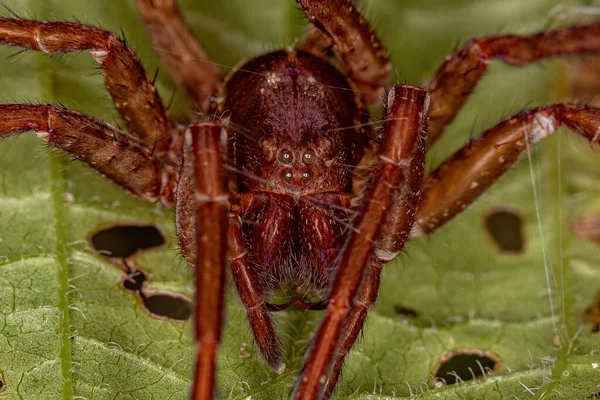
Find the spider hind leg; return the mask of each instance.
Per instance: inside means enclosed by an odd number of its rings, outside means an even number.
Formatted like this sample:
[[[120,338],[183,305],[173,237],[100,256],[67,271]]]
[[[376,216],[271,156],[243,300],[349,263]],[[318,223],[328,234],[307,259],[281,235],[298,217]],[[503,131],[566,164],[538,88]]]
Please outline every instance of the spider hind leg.
[[[178,85],[184,88],[196,108],[202,112],[206,112],[209,108],[211,97],[220,80],[220,73],[216,65],[209,58],[185,22],[175,0],[136,0],[137,7],[159,56]]]
[[[561,127],[566,127],[583,136],[592,143],[600,143],[600,109],[575,104],[556,104],[546,107],[525,111],[508,118],[485,132],[478,138],[466,145],[442,164],[426,178],[423,189],[423,198],[412,234],[413,237],[432,233],[456,216],[482,194],[534,145]]]
[[[47,54],[58,54],[88,50],[101,66],[107,88],[116,108],[131,134],[136,136],[149,148],[154,149],[152,155],[167,164],[177,165],[181,138],[179,132],[169,119],[166,109],[151,81],[140,62],[128,45],[111,32],[83,24],[67,22],[43,22],[32,20],[0,18],[0,44],[21,47],[25,49],[41,51]]]
[[[430,117],[428,137],[428,145],[432,145],[440,136],[448,125],[459,111],[487,70],[489,64],[496,59],[515,66],[525,66],[549,57],[588,53],[600,51],[600,24],[591,24],[564,28],[524,36],[516,35],[498,35],[472,39],[462,48],[449,55],[428,84],[427,88],[431,96],[433,105]]]
[[[0,104],[0,138],[6,137],[28,131],[33,131],[51,146],[71,154],[130,192],[146,200],[154,202],[159,201],[169,205],[172,201],[172,189],[175,183],[175,171],[168,167],[163,166],[151,156],[151,151],[137,139],[103,122],[81,113],[58,106],[25,104]]]

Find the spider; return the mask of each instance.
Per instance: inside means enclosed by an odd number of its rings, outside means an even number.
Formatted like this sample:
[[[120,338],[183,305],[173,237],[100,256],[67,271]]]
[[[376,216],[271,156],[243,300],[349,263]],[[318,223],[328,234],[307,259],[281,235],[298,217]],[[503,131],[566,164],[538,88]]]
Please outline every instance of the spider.
[[[31,130],[51,145],[68,152],[137,196],[169,207],[175,202],[179,245],[185,258],[196,267],[196,337],[199,347],[192,397],[204,400],[214,396],[215,356],[221,332],[226,257],[230,261],[232,273],[259,350],[274,369],[282,368],[282,351],[270,314],[293,304],[309,309],[325,309],[325,315],[292,396],[304,399],[329,398],[339,377],[344,358],[358,336],[369,307],[376,299],[382,265],[398,255],[408,239],[434,232],[473,202],[533,145],[563,125],[596,143],[599,138],[600,111],[586,106],[558,104],[519,113],[494,126],[424,178],[424,155],[452,120],[493,59],[521,66],[549,56],[598,51],[598,24],[558,30],[525,37],[504,35],[472,40],[449,57],[425,88],[395,84],[385,96],[383,130],[372,130],[366,106],[380,102],[392,71],[384,48],[357,10],[346,0],[298,2],[316,28],[301,46],[260,56],[235,69],[224,79],[191,35],[173,1],[136,0],[137,5],[156,47],[169,50],[160,54],[177,83],[183,87],[199,111],[215,116],[208,121],[184,126],[174,124],[141,64],[123,41],[108,31],[76,23],[31,21],[18,18],[0,18],[0,42],[51,54],[88,50],[101,67],[109,91],[129,133],[75,111],[52,105],[13,104],[0,106],[0,136],[5,137]],[[287,289],[290,301],[274,305],[269,298],[276,289]],[[325,55],[333,49],[333,61]]]

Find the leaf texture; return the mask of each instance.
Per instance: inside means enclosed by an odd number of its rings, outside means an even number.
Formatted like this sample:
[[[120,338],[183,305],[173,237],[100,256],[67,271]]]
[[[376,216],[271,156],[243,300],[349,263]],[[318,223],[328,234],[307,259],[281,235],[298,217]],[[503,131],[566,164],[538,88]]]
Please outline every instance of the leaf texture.
[[[469,209],[430,238],[413,241],[402,255],[386,266],[379,300],[370,313],[363,336],[350,353],[336,396],[340,399],[582,399],[600,392],[600,335],[582,323],[582,315],[600,290],[600,252],[597,244],[575,236],[568,227],[579,217],[600,214],[600,153],[562,129],[535,149]],[[191,324],[152,317],[136,296],[122,288],[123,270],[115,262],[92,251],[89,237],[100,228],[113,224],[151,224],[168,233],[165,246],[136,254],[135,264],[148,274],[145,290],[193,296],[190,269],[177,253],[172,212],[129,196],[95,172],[64,155],[49,150],[31,133],[0,141],[0,399],[186,399],[193,367]],[[451,50],[471,37],[505,32],[530,33],[547,27],[550,11],[572,3],[555,0],[457,0],[450,2],[438,0],[364,0],[363,8],[392,54],[395,82],[424,83]],[[292,0],[241,0],[205,1],[179,0],[185,16],[215,62],[226,71],[242,60],[294,43],[308,25]],[[287,399],[301,367],[302,357],[323,313],[292,310],[276,314],[286,350],[286,369],[280,376],[268,368],[256,351],[238,298],[232,288],[228,289],[227,322],[219,357],[219,395],[228,399]],[[16,49],[0,47],[0,101],[4,103],[29,102],[60,103],[115,124],[119,123],[94,62],[87,53],[50,57],[33,51],[12,57]],[[465,108],[427,158],[431,168],[502,117],[527,107],[566,99],[568,60],[556,60],[519,70],[495,62]],[[77,20],[124,33],[151,76],[160,63],[130,0],[2,0],[5,5],[23,17],[47,20]],[[496,370],[482,379],[444,386],[436,385],[432,377],[439,363],[460,351],[486,354],[497,361]],[[518,254],[499,253],[486,229],[484,217],[495,210],[514,210],[522,222],[524,249]],[[179,120],[193,120],[182,91],[177,91],[170,114]],[[163,99],[170,98],[175,89],[165,70],[159,70],[157,85]],[[469,367],[479,376],[478,364],[470,363]]]

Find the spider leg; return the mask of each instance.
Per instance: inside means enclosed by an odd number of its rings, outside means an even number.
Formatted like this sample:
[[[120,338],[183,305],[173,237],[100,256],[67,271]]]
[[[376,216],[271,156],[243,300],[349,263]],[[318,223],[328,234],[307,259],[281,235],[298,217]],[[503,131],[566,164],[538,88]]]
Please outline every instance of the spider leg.
[[[335,388],[342,370],[344,359],[356,341],[365,321],[369,307],[374,304],[377,298],[380,285],[380,280],[382,268],[381,261],[375,258],[368,275],[364,282],[363,287],[358,298],[348,316],[344,324],[342,339],[338,347],[333,366],[326,383],[323,397],[327,399],[331,396]]]
[[[251,261],[244,243],[241,228],[241,219],[239,215],[232,213],[229,220],[229,238],[230,248],[228,257],[231,262],[232,275],[242,302],[247,311],[247,317],[259,350],[271,367],[278,371],[282,371],[282,346],[278,338],[266,306],[264,297],[261,291],[257,276],[250,268]]]
[[[481,136],[465,146],[442,164],[426,178],[423,189],[423,197],[411,237],[415,237],[431,233],[456,216],[483,193],[517,161],[526,152],[534,145],[561,127],[566,127],[582,135],[591,142],[598,143],[600,139],[600,109],[580,105],[566,104],[558,104],[518,113],[484,132]]]
[[[363,322],[356,318],[356,323],[347,318],[354,308],[362,306],[360,291],[366,292],[375,286],[365,286],[365,281],[379,260],[372,258],[377,251],[379,239],[384,231],[386,221],[404,188],[408,184],[414,159],[423,160],[425,148],[425,127],[429,102],[429,98],[425,90],[407,85],[395,85],[389,93],[386,120],[378,163],[353,223],[354,227],[344,246],[338,268],[334,278],[324,319],[312,344],[301,375],[297,382],[293,395],[294,399],[317,399],[322,398],[326,380],[322,378],[340,373],[333,370],[342,349],[346,337],[348,349],[351,345],[350,340],[355,338]],[[407,231],[413,222],[409,215],[407,219]],[[351,332],[344,332],[345,325],[351,328]]]
[[[136,195],[153,202],[160,201],[164,204],[169,204],[172,200],[171,193],[175,182],[173,169],[163,166],[151,156],[150,151],[137,139],[103,122],[81,113],[52,105],[10,104],[0,104],[0,139],[27,131],[35,131],[38,137],[48,142],[52,146],[71,154],[124,188]]]
[[[167,68],[170,74],[179,86],[184,88],[197,109],[203,112],[208,112],[211,96],[215,90],[221,78],[218,68],[209,58],[185,22],[175,0],[136,0],[137,7],[156,50],[162,62]]]
[[[342,369],[344,360],[357,338],[366,318],[368,309],[376,300],[378,295],[382,265],[392,260],[403,248],[409,236],[421,198],[425,161],[426,135],[421,133],[418,138],[417,149],[410,162],[410,166],[405,175],[396,204],[392,207],[377,247],[375,251],[375,257],[370,271],[361,289],[360,294],[344,325],[343,336],[331,373],[328,378],[325,388],[325,398],[329,398],[333,392]]]
[[[438,70],[427,86],[432,99],[432,106],[429,124],[428,145],[433,144],[443,132],[446,126],[451,122],[486,71],[488,66],[494,59],[498,59],[508,64],[516,66],[525,66],[548,57],[572,54],[579,54],[600,51],[600,24],[593,24],[558,29],[526,36],[512,35],[499,35],[472,39],[463,47],[447,57],[445,62]]]
[[[186,189],[191,191],[196,234],[193,240],[196,254],[195,261],[196,287],[195,310],[195,334],[197,346],[197,359],[192,390],[192,400],[212,400],[216,395],[216,355],[221,336],[224,317],[224,297],[229,201],[222,138],[225,129],[215,123],[198,123],[190,126],[185,135],[185,149],[184,162],[192,171],[193,183]],[[178,202],[188,200],[178,198]]]
[[[299,4],[311,22],[327,36],[332,43],[334,51],[342,61],[347,75],[354,83],[366,102],[372,104],[379,102],[384,94],[385,86],[388,84],[392,68],[387,55],[375,33],[349,0],[296,0]],[[317,44],[323,41],[317,38]]]
[[[278,339],[274,328],[257,278],[254,272],[250,269],[251,261],[242,236],[240,215],[232,211],[229,216],[228,238],[229,242],[229,250],[228,257],[231,263],[232,274],[241,300],[247,311],[247,317],[257,345],[261,353],[269,364],[276,370],[281,370],[282,347]],[[192,187],[193,172],[190,157],[185,157],[177,188],[176,221],[179,246],[184,256],[189,263],[194,265],[197,259],[195,245],[193,239],[197,228],[194,224],[193,194]],[[243,199],[248,202],[252,202],[253,194],[244,194]]]
[[[307,33],[305,39],[296,48],[324,58],[330,58],[329,50],[332,50],[332,43],[327,34],[322,31],[318,28],[311,26]],[[361,0],[351,0],[352,5],[357,8],[360,8]]]
[[[179,163],[176,152],[171,152],[173,137],[177,132],[168,117],[167,112],[157,92],[138,59],[125,43],[109,31],[76,23],[62,22],[42,22],[31,20],[0,18],[0,44],[22,47],[26,49],[41,51],[48,54],[57,54],[89,50],[94,58],[101,66],[106,85],[117,110],[131,133],[139,137],[146,146],[154,149],[153,155],[162,161],[171,164]]]
[[[313,26],[308,31],[305,38],[297,47],[298,50],[306,51],[307,52],[323,58],[329,59],[330,56],[329,51],[332,50],[332,45],[331,41],[328,36],[324,32],[317,28]]]

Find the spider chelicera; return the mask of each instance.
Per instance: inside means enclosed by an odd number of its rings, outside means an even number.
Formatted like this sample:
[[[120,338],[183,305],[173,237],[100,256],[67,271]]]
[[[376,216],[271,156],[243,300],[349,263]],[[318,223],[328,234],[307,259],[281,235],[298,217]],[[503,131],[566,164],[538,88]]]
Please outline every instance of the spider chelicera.
[[[600,110],[580,105],[560,104],[520,112],[498,124],[457,152],[428,176],[423,176],[426,150],[439,138],[494,59],[521,66],[552,56],[600,51],[600,25],[590,25],[560,29],[527,36],[503,35],[474,39],[448,57],[425,88],[397,84],[384,94],[392,70],[386,52],[373,30],[348,0],[297,0],[314,27],[302,45],[254,58],[222,77],[186,27],[174,0],[135,0],[154,44],[175,81],[184,88],[198,111],[212,115],[209,121],[183,126],[173,123],[151,81],[132,51],[114,33],[77,23],[38,21],[0,17],[0,43],[53,54],[88,50],[100,65],[109,93],[129,133],[75,111],[54,105],[0,104],[0,138],[31,130],[52,146],[72,154],[133,194],[149,201],[176,207],[177,233],[181,252],[196,269],[195,329],[199,347],[192,394],[193,399],[211,399],[215,392],[215,358],[221,334],[224,285],[227,259],[259,351],[274,369],[282,368],[282,347],[272,323],[271,313],[294,304],[307,309],[325,309],[324,319],[314,339],[292,397],[299,399],[329,398],[340,375],[343,361],[359,334],[369,308],[377,297],[382,266],[399,254],[408,239],[432,233],[461,212],[513,165],[528,149],[563,125],[596,143],[600,139]],[[383,129],[372,130],[366,106],[380,102],[385,94]],[[289,295],[288,302],[273,304],[270,296],[278,289]],[[333,61],[326,55],[333,50]]]

